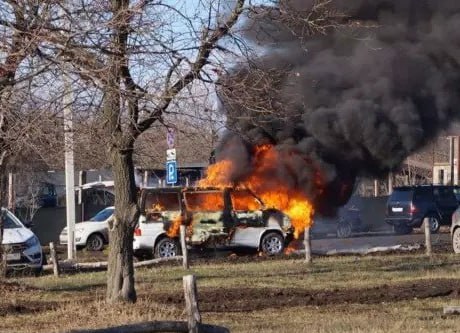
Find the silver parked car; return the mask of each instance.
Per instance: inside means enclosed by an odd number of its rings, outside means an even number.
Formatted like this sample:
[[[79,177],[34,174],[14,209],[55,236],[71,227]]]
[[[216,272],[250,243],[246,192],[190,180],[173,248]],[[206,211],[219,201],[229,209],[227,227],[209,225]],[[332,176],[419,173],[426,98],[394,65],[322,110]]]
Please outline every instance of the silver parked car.
[[[460,254],[460,207],[453,213],[452,218],[451,231],[452,241],[453,251],[456,253]]]
[[[3,247],[5,257],[7,262],[8,270],[19,270],[28,269],[38,274],[41,272],[44,259],[40,242],[34,233],[29,229],[11,212],[5,208],[1,208],[0,218],[3,218],[4,226],[4,232],[1,246]]]

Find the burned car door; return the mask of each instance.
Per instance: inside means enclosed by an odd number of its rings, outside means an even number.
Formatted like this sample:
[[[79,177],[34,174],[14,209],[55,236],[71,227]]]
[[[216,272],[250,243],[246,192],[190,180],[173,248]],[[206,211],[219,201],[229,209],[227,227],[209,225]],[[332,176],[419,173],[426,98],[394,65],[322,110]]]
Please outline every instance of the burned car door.
[[[203,245],[208,243],[225,242],[227,238],[228,234],[224,224],[224,216],[225,206],[224,193],[220,190],[189,190],[184,192],[184,200],[186,209],[187,223],[191,232],[190,238],[190,243],[194,245]]]
[[[172,223],[182,215],[180,193],[176,191],[155,190],[153,191],[146,191],[143,196],[143,201],[141,205],[144,209],[144,213],[146,218],[144,228],[149,229],[156,230],[160,228],[165,231],[169,230]]]
[[[230,195],[232,207],[232,214],[235,225],[232,235],[230,244],[234,246],[239,246],[258,247],[261,234],[265,231],[266,225],[263,214],[263,205],[249,190],[235,190],[230,192]]]

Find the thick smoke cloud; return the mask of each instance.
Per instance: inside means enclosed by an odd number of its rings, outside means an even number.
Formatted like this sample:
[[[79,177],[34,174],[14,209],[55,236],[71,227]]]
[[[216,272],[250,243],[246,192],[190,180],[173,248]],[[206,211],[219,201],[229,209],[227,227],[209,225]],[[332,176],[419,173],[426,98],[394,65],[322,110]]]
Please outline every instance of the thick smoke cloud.
[[[295,0],[280,2],[281,12],[264,9],[265,13],[248,20],[247,40],[263,47],[264,55],[236,68],[229,76],[222,78],[223,86],[220,92],[223,109],[227,115],[229,128],[237,130],[237,134],[230,132],[222,142],[218,159],[233,159],[239,167],[232,176],[234,181],[242,180],[251,170],[252,147],[266,143],[275,145],[283,159],[272,170],[271,182],[284,182],[304,192],[322,212],[344,203],[351,193],[357,175],[382,175],[399,166],[408,155],[420,148],[460,116],[460,0],[334,0],[330,6],[337,9],[336,16],[346,15],[340,23],[349,26],[335,29],[326,35],[305,36],[304,26],[283,19],[283,12],[308,12],[316,1]]]

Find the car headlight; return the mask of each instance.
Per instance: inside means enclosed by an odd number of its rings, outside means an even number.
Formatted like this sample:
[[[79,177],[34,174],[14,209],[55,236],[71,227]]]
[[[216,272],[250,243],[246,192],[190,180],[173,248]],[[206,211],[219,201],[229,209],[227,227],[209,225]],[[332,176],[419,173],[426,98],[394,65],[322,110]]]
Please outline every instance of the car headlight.
[[[75,231],[75,233],[83,233],[84,231],[84,229],[82,228],[76,228]]]
[[[35,236],[30,237],[25,243],[28,248],[33,247],[39,245],[40,245],[39,239],[34,235]]]

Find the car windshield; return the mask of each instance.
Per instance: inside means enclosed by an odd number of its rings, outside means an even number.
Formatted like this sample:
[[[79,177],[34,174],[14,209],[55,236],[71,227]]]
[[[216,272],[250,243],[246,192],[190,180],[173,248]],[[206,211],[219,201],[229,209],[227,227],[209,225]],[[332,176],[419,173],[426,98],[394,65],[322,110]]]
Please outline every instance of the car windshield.
[[[4,229],[12,229],[21,228],[22,226],[14,220],[7,214],[5,212],[4,217]]]
[[[391,201],[412,201],[413,191],[412,189],[395,189],[390,198]]]
[[[89,220],[91,221],[96,222],[102,222],[106,220],[113,214],[114,210],[114,208],[106,208],[98,213],[93,217]]]

